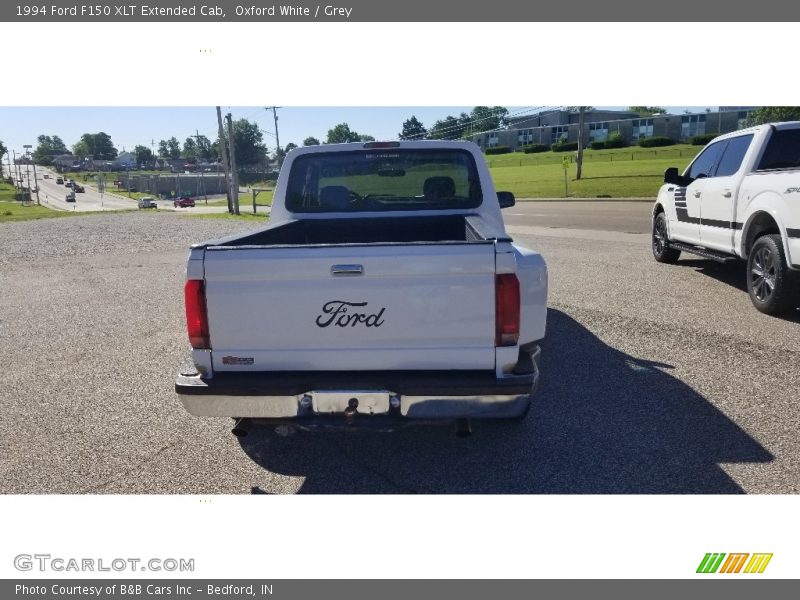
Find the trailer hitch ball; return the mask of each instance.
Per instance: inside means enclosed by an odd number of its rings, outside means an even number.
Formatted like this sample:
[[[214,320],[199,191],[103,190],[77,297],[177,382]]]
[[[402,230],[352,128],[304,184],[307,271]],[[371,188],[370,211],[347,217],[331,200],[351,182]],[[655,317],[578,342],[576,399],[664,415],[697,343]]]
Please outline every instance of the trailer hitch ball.
[[[348,423],[352,423],[354,420],[357,413],[358,403],[358,398],[352,398],[348,401],[348,405],[344,412],[345,416]]]

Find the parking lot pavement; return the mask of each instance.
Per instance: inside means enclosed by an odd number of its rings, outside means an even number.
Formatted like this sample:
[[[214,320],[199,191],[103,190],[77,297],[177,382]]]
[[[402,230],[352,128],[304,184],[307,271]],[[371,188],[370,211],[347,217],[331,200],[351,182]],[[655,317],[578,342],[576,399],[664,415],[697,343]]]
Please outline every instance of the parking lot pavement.
[[[689,258],[667,267],[651,259],[646,235],[627,226],[638,208],[621,214],[618,226],[596,231],[582,221],[516,217],[514,239],[544,253],[551,277],[548,334],[542,345],[542,382],[531,411],[524,423],[477,423],[473,437],[459,440],[445,427],[409,429],[391,434],[345,433],[278,436],[262,425],[241,441],[230,435],[230,419],[194,418],[184,411],[173,392],[174,375],[187,350],[181,290],[188,244],[252,228],[246,223],[130,213],[0,224],[0,397],[5,413],[0,425],[0,492],[14,493],[796,493],[800,487],[798,339],[800,318],[775,319],[756,312],[743,288],[742,265],[719,265]]]

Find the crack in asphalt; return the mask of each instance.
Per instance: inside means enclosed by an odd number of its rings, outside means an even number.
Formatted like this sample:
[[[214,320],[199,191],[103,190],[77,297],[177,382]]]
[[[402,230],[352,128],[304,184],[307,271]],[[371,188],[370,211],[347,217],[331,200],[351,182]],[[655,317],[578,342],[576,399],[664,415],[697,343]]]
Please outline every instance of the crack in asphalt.
[[[120,473],[115,473],[112,477],[101,483],[84,489],[81,493],[93,493],[104,489],[112,484],[125,479],[128,475],[146,465],[154,460],[164,452],[169,449],[179,445],[178,442],[173,442],[162,447],[150,456],[146,457],[135,465],[128,469]]]

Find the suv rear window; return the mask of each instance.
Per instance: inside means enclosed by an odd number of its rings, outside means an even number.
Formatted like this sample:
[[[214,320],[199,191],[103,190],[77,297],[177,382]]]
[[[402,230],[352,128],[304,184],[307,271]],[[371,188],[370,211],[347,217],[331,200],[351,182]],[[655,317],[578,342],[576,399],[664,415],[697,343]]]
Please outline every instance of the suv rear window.
[[[785,129],[775,131],[770,138],[766,148],[759,164],[758,170],[765,170],[788,169],[800,168],[800,129]]]
[[[292,164],[286,198],[287,209],[293,212],[371,212],[473,208],[480,205],[482,197],[476,166],[471,153],[461,150],[427,150],[391,148],[357,150],[349,152],[314,153],[298,157]]]

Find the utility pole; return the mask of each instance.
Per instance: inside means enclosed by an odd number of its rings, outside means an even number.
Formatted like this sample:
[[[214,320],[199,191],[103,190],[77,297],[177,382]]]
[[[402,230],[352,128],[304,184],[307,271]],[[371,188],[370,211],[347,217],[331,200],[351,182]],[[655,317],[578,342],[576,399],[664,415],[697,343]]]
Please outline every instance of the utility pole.
[[[14,167],[14,172],[13,176],[15,188],[19,188],[19,182],[20,178],[19,173],[19,166],[17,162],[15,150],[12,150],[14,162],[13,161]]]
[[[207,193],[205,193],[205,189],[203,177],[203,169],[201,166],[200,171],[200,183],[202,187],[205,200],[206,204],[208,203]],[[196,129],[196,135],[191,137],[193,137],[196,139],[197,145],[198,150],[199,148],[200,135],[198,129]]]
[[[585,107],[580,105],[579,110],[578,138],[577,169],[576,179],[580,181],[582,173],[582,167],[584,143],[584,129]]]
[[[231,191],[233,207],[233,214],[240,215],[238,198],[239,188],[238,174],[235,155],[235,142],[231,112],[226,115],[229,138],[229,142],[231,177]]]
[[[271,109],[273,113],[274,120],[275,132],[277,151],[276,153],[278,161],[278,167],[280,171],[283,161],[283,157],[279,140],[278,128],[278,124],[277,109],[282,107],[271,106]],[[268,108],[264,110],[269,110]]]
[[[36,171],[36,166],[34,161],[33,163],[34,179],[34,183],[37,200],[37,205],[41,205],[40,200],[38,184],[38,179]]]
[[[218,123],[218,130],[220,150],[221,157],[225,174],[225,180],[227,193],[228,207],[229,213],[233,213],[233,208],[230,181],[230,173],[228,159],[228,155],[226,139],[223,127],[220,105],[216,107]]]

